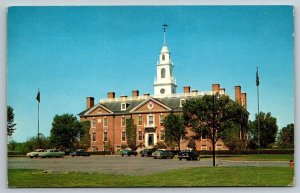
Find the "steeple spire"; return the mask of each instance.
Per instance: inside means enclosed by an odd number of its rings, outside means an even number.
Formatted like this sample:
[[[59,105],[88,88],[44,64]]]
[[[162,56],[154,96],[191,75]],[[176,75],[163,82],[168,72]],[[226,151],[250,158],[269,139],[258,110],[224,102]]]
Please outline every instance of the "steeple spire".
[[[166,45],[166,28],[169,26],[167,24],[163,24],[164,34],[164,45]]]

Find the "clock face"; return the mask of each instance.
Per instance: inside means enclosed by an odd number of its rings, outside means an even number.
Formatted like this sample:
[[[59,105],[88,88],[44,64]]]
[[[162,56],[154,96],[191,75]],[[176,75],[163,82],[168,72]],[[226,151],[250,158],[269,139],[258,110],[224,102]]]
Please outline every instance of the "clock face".
[[[163,87],[160,91],[161,94],[164,94],[165,93],[165,89]]]

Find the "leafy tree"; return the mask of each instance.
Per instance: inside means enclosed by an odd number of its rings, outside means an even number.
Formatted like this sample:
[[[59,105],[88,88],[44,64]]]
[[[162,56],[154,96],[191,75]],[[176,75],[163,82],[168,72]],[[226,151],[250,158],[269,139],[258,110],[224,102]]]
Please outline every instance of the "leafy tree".
[[[132,149],[136,149],[136,141],[137,131],[136,133],[137,128],[135,124],[134,125],[134,121],[131,117],[130,119],[126,119],[126,135],[128,147],[130,147]]]
[[[191,127],[195,134],[195,139],[201,139],[201,137],[207,138],[211,142],[213,149],[212,153],[213,155],[213,166],[215,166],[215,146],[216,142],[220,139],[225,139],[225,134],[228,130],[232,129],[234,125],[237,125],[241,123],[241,119],[247,119],[248,114],[240,105],[233,101],[227,96],[223,95],[219,96],[213,95],[204,95],[203,97],[195,98],[187,100],[183,105],[183,112],[185,123],[188,127]]]
[[[153,149],[166,149],[167,147],[167,145],[163,142],[157,142],[157,144],[155,145]]]
[[[192,137],[189,141],[188,145],[187,146],[187,147],[192,149],[195,150],[196,150],[196,140],[193,138]]]
[[[231,150],[238,151],[242,149],[246,149],[248,145],[247,141],[243,140],[240,135],[241,135],[240,130],[241,132],[241,125],[238,125],[234,124],[231,129],[228,129],[224,131],[224,135],[222,138],[222,140],[227,147]]]
[[[88,121],[82,121],[84,122],[80,122],[81,126],[82,126],[81,131],[82,129],[83,133],[80,133],[80,137],[79,138],[77,147],[81,149],[87,150],[90,146],[91,136],[89,130],[90,132],[90,122]]]
[[[267,113],[261,112],[260,111],[259,116],[255,115],[255,120],[253,121],[249,121],[249,127],[252,140],[258,146],[259,146],[259,142],[258,140],[260,134],[260,146],[261,148],[265,148],[269,147],[274,144],[276,138],[277,130],[278,130],[277,121],[275,117],[272,117],[271,113],[269,112]],[[258,130],[258,120],[259,118],[260,129],[258,133]]]
[[[20,144],[14,140],[10,140],[8,146],[7,144],[8,151],[13,152],[15,152],[17,148],[17,146]]]
[[[45,137],[42,133],[39,133],[39,139],[37,136],[33,137],[32,137],[28,139],[27,140],[24,145],[25,145],[25,146],[29,151],[33,151],[35,149],[39,148],[43,149],[47,149],[51,148],[50,138],[49,137]]]
[[[186,133],[187,133],[185,129],[184,120],[181,114],[174,114],[172,111],[169,115],[164,118],[165,136],[165,141],[168,143],[172,144],[172,142],[175,142],[180,150],[180,143],[181,139],[185,138]]]
[[[282,128],[280,132],[278,134],[278,139],[277,141],[278,147],[286,149],[290,148],[294,148],[294,124],[288,124],[287,126]]]
[[[13,107],[9,106],[7,106],[7,135],[10,136],[12,135],[15,129],[16,124],[14,122],[14,114],[13,109],[14,111]]]
[[[61,115],[55,115],[52,124],[51,134],[50,138],[51,142],[54,146],[62,148],[71,150],[74,149],[74,145],[79,142],[78,141],[79,135],[80,135],[84,134],[84,130],[82,129],[82,125],[77,119],[74,115],[68,114],[65,114]]]
[[[113,147],[109,139],[108,141],[104,143],[104,151],[111,151],[112,152]]]

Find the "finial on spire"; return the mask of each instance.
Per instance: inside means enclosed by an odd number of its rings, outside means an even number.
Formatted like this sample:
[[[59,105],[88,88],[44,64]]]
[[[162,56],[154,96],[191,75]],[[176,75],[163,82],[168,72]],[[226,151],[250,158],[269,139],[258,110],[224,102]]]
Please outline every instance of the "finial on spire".
[[[166,28],[169,26],[167,24],[163,24],[164,34],[164,45],[166,45]]]

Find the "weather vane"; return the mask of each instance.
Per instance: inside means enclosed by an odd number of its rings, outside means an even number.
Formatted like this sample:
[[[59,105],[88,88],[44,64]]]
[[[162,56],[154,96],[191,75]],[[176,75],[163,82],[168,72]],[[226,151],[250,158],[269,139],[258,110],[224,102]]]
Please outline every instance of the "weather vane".
[[[169,26],[167,24],[163,24],[164,34],[164,45],[166,45],[166,37],[165,32],[166,34],[166,28]]]

